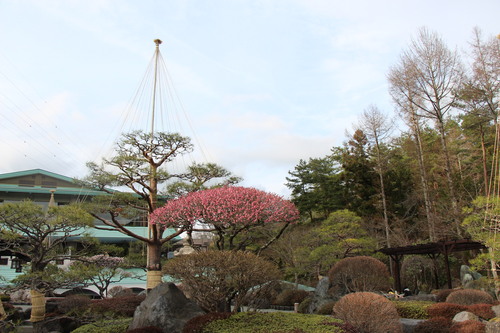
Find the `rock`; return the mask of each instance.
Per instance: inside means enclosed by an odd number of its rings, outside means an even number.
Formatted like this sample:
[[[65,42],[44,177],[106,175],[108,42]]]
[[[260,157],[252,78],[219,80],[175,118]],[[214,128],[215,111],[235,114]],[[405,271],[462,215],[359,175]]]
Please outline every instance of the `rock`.
[[[334,301],[338,299],[330,296],[328,292],[330,288],[330,282],[328,277],[324,277],[319,281],[317,285],[307,312],[309,313],[313,313],[323,305],[330,302]]]
[[[489,321],[485,323],[486,327],[485,328],[485,333],[496,333],[500,332],[500,321]]]
[[[495,314],[495,317],[500,317],[500,305],[495,305],[491,307],[491,308]]]
[[[194,301],[187,299],[185,295],[172,283],[162,283],[150,291],[143,302],[139,305],[135,311],[133,319],[128,329],[133,329],[151,326],[155,326],[161,328],[164,333],[181,333],[186,322],[190,319],[205,313]]]
[[[417,325],[426,320],[419,319],[415,319],[401,318],[400,321],[403,329],[403,333],[412,333],[414,332]]]
[[[472,313],[467,311],[463,311],[456,314],[453,319],[454,322],[460,322],[470,320],[479,321],[479,317]]]
[[[465,265],[462,265],[460,269],[460,278],[462,286],[466,285],[472,281],[479,280],[482,276],[481,274],[471,270],[469,266]]]

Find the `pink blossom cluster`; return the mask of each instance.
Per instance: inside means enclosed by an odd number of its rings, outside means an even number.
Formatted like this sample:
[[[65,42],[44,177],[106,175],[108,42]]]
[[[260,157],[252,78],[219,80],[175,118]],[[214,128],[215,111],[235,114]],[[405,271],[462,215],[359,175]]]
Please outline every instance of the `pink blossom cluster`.
[[[151,215],[151,222],[163,224],[169,227],[176,227],[180,225],[186,225],[196,223],[205,223],[224,228],[234,225],[247,226],[269,223],[285,223],[296,222],[300,215],[294,204],[275,194],[269,193],[252,188],[227,186],[219,188],[205,190],[191,193],[183,197],[167,202],[165,206],[157,209]]]

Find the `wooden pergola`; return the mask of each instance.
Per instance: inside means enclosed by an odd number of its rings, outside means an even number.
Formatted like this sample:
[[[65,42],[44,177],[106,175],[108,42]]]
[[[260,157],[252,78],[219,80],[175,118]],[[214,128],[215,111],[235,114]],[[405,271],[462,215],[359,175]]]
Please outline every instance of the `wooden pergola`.
[[[404,255],[426,255],[435,260],[438,256],[442,254],[445,262],[447,276],[448,288],[452,289],[452,282],[449,261],[449,255],[453,252],[486,249],[486,248],[482,243],[473,241],[469,239],[461,239],[463,240],[441,241],[431,243],[407,246],[387,248],[380,249],[377,251],[389,255],[393,262],[393,276],[395,284],[395,288],[398,292],[402,292],[401,279],[400,273],[401,265]],[[437,272],[435,272],[435,279],[436,289],[438,289]]]

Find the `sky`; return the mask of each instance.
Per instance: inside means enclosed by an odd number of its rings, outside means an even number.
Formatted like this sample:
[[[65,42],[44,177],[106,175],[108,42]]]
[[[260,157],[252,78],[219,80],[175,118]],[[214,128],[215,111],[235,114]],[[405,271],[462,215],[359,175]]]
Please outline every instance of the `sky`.
[[[486,38],[500,34],[500,0],[467,0],[378,1],[296,0],[167,0],[163,1],[101,0],[0,0],[0,174],[39,168],[66,176],[82,178],[87,174],[86,161],[100,162],[102,158],[113,154],[113,146],[121,133],[136,129],[150,131],[151,113],[146,102],[135,102],[149,98],[141,83],[151,68],[155,47],[153,40],[161,39],[160,51],[169,77],[164,77],[162,98],[172,103],[156,111],[155,130],[179,132],[191,138],[195,148],[193,154],[177,159],[171,169],[180,169],[194,162],[215,162],[244,179],[241,184],[289,197],[290,191],[285,185],[288,174],[300,161],[328,155],[331,148],[342,144],[363,111],[373,104],[391,117],[395,110],[388,92],[387,74],[422,26],[439,34],[449,47],[465,54],[474,27],[479,27]]]

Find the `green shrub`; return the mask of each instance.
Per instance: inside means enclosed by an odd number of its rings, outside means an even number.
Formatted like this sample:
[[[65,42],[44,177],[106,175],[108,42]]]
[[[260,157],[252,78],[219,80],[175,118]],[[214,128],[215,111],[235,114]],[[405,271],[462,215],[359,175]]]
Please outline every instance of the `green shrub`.
[[[310,295],[310,293],[304,290],[292,289],[285,289],[277,296],[273,303],[273,304],[277,305],[286,306],[293,306],[295,302],[296,303],[300,303],[306,298]]]
[[[333,308],[336,302],[328,302],[318,307],[320,308],[316,309],[315,313],[321,315],[332,315],[333,312]]]
[[[452,320],[455,315],[460,312],[469,310],[468,309],[468,307],[463,305],[448,303],[437,303],[432,305],[427,308],[428,313],[431,318],[442,317],[443,317],[449,320]]]
[[[393,301],[393,302],[400,317],[404,318],[413,319],[428,319],[429,317],[427,310],[431,305],[435,304],[434,302],[424,301]]]
[[[216,312],[213,312],[194,317],[187,321],[183,329],[183,333],[202,333],[205,326],[206,326],[211,322],[217,320],[226,319],[230,317],[233,313]]]
[[[329,323],[340,323],[339,319],[317,315],[309,315],[293,313],[278,312],[268,313],[243,312],[232,315],[229,319],[212,321],[205,328],[205,332],[216,333],[293,333],[305,332],[310,333],[339,333],[343,332],[341,328],[329,326]]]
[[[449,294],[446,300],[447,303],[451,303],[463,305],[482,304],[493,304],[494,300],[492,296],[488,293],[484,291],[480,290],[472,289],[464,289],[462,290],[457,290]]]
[[[311,296],[307,296],[299,305],[298,310],[299,313],[304,313],[302,314],[308,313],[310,304],[311,304],[313,299]]]
[[[402,332],[402,327],[400,322],[400,318],[394,304],[386,298],[378,294],[367,292],[359,292],[346,295],[336,302],[333,309],[335,316],[351,324],[362,333],[384,333],[389,332],[393,333]]]
[[[485,333],[486,328],[485,324],[478,321],[472,320],[466,320],[468,321],[459,322],[455,322],[451,327],[449,332],[452,333]]]
[[[136,309],[145,298],[145,296],[127,296],[96,300],[92,300],[90,307],[90,312],[95,315],[106,315],[111,316],[115,318],[122,317],[132,317]]]
[[[435,317],[428,320],[422,322],[418,324],[415,328],[414,333],[449,333],[452,322],[450,319],[443,317]]]
[[[149,326],[145,327],[137,328],[126,331],[126,333],[161,333],[163,332],[161,328],[154,326]]]
[[[71,333],[125,333],[127,330],[133,318],[123,318],[121,319],[107,320],[99,321],[94,323],[88,324],[81,326],[73,331]]]

